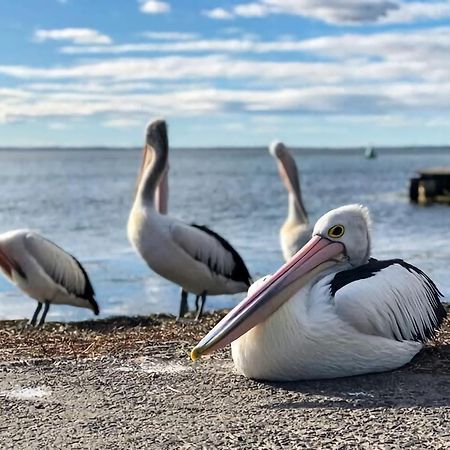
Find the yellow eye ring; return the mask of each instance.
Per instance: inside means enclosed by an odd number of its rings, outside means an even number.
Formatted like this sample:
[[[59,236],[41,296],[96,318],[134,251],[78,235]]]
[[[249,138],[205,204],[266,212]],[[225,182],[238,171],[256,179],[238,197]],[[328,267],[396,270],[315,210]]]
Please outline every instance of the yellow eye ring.
[[[343,236],[345,232],[345,228],[343,225],[339,224],[331,227],[328,231],[328,236],[332,238],[339,238]]]

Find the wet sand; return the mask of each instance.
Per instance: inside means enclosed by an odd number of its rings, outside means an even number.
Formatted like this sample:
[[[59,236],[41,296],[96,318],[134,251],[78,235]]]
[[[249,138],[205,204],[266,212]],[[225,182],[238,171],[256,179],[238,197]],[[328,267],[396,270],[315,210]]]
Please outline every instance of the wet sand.
[[[103,448],[114,449],[149,448],[154,449],[277,448],[386,449],[450,448],[450,327],[448,322],[436,342],[425,349],[411,364],[394,372],[334,380],[288,383],[268,383],[249,380],[235,374],[228,350],[224,350],[205,360],[193,364],[187,355],[192,346],[222,315],[209,315],[199,324],[191,322],[175,323],[172,317],[124,318],[68,324],[49,324],[42,330],[21,330],[25,322],[11,321],[0,322],[0,407],[1,411],[0,436],[2,448],[14,449],[55,448]]]

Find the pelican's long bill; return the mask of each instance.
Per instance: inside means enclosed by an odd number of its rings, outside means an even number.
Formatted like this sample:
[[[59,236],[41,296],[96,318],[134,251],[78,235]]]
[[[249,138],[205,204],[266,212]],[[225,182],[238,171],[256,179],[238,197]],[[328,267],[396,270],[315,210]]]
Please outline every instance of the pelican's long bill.
[[[318,272],[340,260],[345,254],[345,247],[340,243],[329,240],[320,236],[313,236],[311,240],[274,274],[265,281],[257,290],[242,301],[207,334],[194,348],[191,353],[191,358],[195,360],[218,349],[223,348],[266,319],[288,300]]]

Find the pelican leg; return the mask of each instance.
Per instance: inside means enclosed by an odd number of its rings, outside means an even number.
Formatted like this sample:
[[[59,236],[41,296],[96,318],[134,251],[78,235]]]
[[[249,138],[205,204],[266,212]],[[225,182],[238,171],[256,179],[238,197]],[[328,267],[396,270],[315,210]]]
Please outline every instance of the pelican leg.
[[[28,324],[28,326],[35,326],[36,324],[37,318],[40,311],[42,307],[42,303],[40,302],[38,302],[38,304],[34,313],[31,319]]]
[[[206,299],[207,293],[206,291],[203,291],[202,294],[197,296],[196,299],[196,315],[195,320],[199,320],[202,316],[205,303]],[[198,303],[198,302],[201,297],[200,305],[200,307]]]
[[[181,297],[180,302],[179,313],[177,319],[178,320],[184,317],[187,312],[188,312],[188,294],[183,288],[181,291]]]
[[[39,327],[43,326],[44,323],[49,309],[50,303],[47,299],[45,302],[44,310],[38,325]]]

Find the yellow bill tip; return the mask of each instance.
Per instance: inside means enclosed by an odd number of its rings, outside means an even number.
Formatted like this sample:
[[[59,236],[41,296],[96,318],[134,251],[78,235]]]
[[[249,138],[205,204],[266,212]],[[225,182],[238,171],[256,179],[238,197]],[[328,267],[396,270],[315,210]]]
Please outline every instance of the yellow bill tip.
[[[190,355],[192,360],[193,361],[194,361],[198,360],[201,356],[201,351],[196,347],[194,348],[193,348]]]

